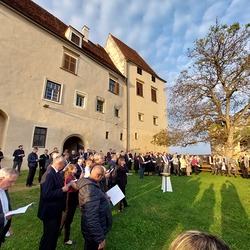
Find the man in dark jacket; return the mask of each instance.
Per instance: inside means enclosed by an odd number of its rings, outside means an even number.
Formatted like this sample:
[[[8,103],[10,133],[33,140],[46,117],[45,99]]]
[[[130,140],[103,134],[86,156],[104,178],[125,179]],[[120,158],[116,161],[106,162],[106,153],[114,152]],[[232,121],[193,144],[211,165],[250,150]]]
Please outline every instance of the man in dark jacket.
[[[13,153],[13,158],[14,156],[13,163],[13,169],[16,169],[16,167],[19,168],[17,169],[20,174],[21,167],[23,160],[23,159],[25,156],[24,150],[23,149],[23,145],[19,145],[18,148],[19,149],[16,149]]]
[[[112,216],[111,212],[110,203],[106,196],[100,188],[98,184],[100,180],[104,177],[105,172],[103,166],[99,165],[95,165],[92,169],[89,178],[82,178],[78,181],[77,186],[79,190],[79,202],[81,209],[82,214],[81,225],[81,229],[83,237],[85,240],[85,250],[94,250],[103,249],[105,245],[105,237],[108,232],[112,226]]]
[[[48,149],[45,149],[44,154],[40,155],[39,162],[39,174],[38,181],[40,182],[42,177],[46,170],[45,165],[47,160],[49,160],[49,158],[50,158],[48,153]]]
[[[37,147],[34,147],[32,151],[28,156],[28,162],[29,172],[27,177],[26,184],[27,187],[31,187],[33,184],[34,186],[33,182],[36,171],[36,169],[38,165],[38,161],[39,161],[37,153],[38,149]]]
[[[62,211],[65,210],[65,195],[68,190],[68,186],[64,185],[62,176],[59,171],[64,167],[65,161],[64,157],[59,155],[55,153],[55,157],[52,164],[44,174],[41,181],[40,186],[40,198],[38,210],[38,218],[43,221],[43,234],[40,243],[39,250],[55,250],[59,234],[60,226],[62,215]]]

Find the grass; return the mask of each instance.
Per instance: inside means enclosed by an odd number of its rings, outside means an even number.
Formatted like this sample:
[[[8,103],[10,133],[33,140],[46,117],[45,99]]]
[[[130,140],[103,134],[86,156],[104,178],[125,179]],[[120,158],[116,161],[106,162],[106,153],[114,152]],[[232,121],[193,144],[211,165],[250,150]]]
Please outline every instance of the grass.
[[[173,188],[173,193],[163,193],[161,189],[161,178],[157,176],[148,176],[141,180],[138,175],[134,174],[128,177],[128,183],[126,191],[127,200],[130,206],[122,213],[118,213],[116,208],[113,208],[113,226],[106,239],[106,249],[133,250],[149,250],[168,249],[169,245],[174,238],[183,231],[192,229],[208,231],[224,239],[230,246],[234,250],[250,250],[250,207],[249,190],[250,180],[244,179],[238,176],[238,178],[221,176],[213,176],[209,173],[204,172],[190,177],[171,176],[171,180]],[[11,237],[7,238],[5,243],[2,245],[2,249],[19,250],[29,250],[38,249],[38,246],[42,232],[42,222],[36,217],[39,197],[39,185],[31,188],[25,188],[25,182],[27,171],[23,171],[21,175],[13,188],[9,190],[13,210],[34,201],[38,203],[34,206],[29,208],[25,214],[17,215],[13,218],[12,226],[14,233]],[[78,208],[72,226],[71,239],[78,242],[70,249],[83,249],[83,240],[80,229],[80,212]],[[63,245],[63,236],[58,239],[57,249],[68,249],[69,247]]]

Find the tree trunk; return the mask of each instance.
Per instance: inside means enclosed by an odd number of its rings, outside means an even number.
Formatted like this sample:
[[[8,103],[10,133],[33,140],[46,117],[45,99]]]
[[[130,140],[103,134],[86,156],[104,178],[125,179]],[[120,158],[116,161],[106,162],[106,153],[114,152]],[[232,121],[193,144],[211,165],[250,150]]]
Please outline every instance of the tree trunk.
[[[224,150],[224,154],[228,160],[229,159],[232,158],[234,154],[234,149],[235,145],[234,140],[234,128],[231,127],[229,130],[227,141],[225,143]]]

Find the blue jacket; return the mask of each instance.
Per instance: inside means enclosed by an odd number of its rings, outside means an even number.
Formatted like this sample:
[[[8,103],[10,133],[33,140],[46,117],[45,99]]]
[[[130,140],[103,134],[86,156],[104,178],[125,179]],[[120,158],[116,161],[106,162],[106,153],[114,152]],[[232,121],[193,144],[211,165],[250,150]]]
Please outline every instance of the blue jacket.
[[[28,160],[27,158],[28,162],[28,166],[31,167],[35,167],[35,169],[38,165],[37,158],[38,160],[38,155],[36,153],[32,152],[28,155]]]

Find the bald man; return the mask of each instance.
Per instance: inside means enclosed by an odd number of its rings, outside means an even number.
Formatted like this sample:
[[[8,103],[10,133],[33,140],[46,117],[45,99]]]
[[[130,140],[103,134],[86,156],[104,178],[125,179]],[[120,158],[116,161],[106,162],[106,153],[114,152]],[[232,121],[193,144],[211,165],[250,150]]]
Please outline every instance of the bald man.
[[[5,168],[1,169],[0,170],[0,249],[2,243],[5,239],[5,235],[9,229],[10,228],[11,220],[12,216],[7,216],[6,218],[5,214],[10,211],[11,211],[11,207],[10,200],[8,193],[8,189],[12,187],[17,179],[19,175],[19,172],[13,169]]]
[[[100,180],[105,176],[105,171],[103,166],[99,165],[95,165],[92,169],[88,178],[82,178],[78,181],[77,186],[79,190],[79,202],[81,209],[82,214],[81,225],[81,229],[83,237],[85,241],[84,250],[94,250],[103,249],[105,245],[105,239],[106,235],[112,226],[112,216],[111,212],[110,203],[107,197],[100,187],[99,184]]]

